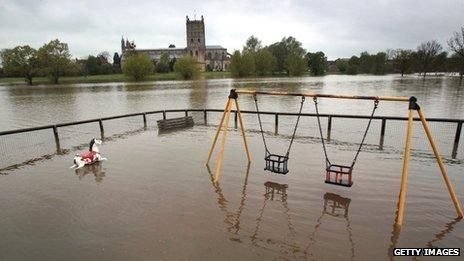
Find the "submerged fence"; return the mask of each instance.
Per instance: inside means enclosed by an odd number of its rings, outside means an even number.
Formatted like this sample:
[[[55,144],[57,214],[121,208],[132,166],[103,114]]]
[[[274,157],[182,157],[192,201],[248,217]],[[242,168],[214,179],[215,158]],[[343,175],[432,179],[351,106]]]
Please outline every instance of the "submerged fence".
[[[201,117],[205,124],[208,124],[209,117],[213,116],[213,124],[217,123],[216,118],[224,111],[220,109],[175,109],[171,110],[161,110],[127,114],[115,116],[43,126],[20,129],[0,132],[0,138],[4,139],[11,136],[16,136],[16,140],[25,139],[17,134],[35,133],[39,134],[43,137],[53,137],[57,155],[62,152],[63,136],[67,135],[70,127],[80,125],[86,125],[89,129],[88,133],[105,137],[105,127],[115,127],[121,125],[120,123],[114,124],[119,119],[130,119],[125,126],[142,128],[146,128],[149,122],[153,121],[148,116],[157,115],[159,119],[166,119],[170,116],[175,115],[175,116],[196,114],[197,117]],[[464,119],[429,118],[430,124],[439,124],[445,126],[447,130],[444,144],[446,148],[441,147],[444,155],[453,159],[457,159],[462,133],[462,127]],[[394,122],[407,122],[407,117],[401,117],[373,116],[373,123],[376,122],[380,125],[377,131],[376,138],[371,135],[370,144],[377,144],[381,151],[384,147],[388,128],[395,128]],[[368,120],[371,116],[351,115],[325,114],[320,114],[325,126],[324,136],[329,141],[331,140],[334,132],[334,122],[339,122],[344,125],[343,121],[355,122],[361,120]],[[276,134],[280,131],[282,119],[299,115],[296,113],[262,111],[258,112],[268,119],[267,128],[271,123],[273,129]],[[16,143],[8,141],[3,143],[0,140],[2,163],[0,166],[0,170],[5,169],[8,165],[6,158],[9,154],[8,149]],[[38,153],[39,148],[33,148],[29,145],[17,148],[17,149],[28,150],[33,150],[34,153]],[[317,115],[310,113],[301,113],[302,118],[308,117],[315,119]],[[257,111],[248,111],[240,111],[245,115],[250,114],[257,114]],[[235,116],[234,119],[235,126],[237,126],[237,112],[232,110]],[[35,144],[35,147],[41,147],[45,142]],[[74,135],[79,135],[79,132],[74,132]],[[82,141],[81,137],[75,139]],[[399,138],[403,141],[403,135]],[[34,136],[31,140],[37,140]],[[395,135],[391,135],[394,140]],[[89,127],[88,124],[94,124]],[[32,155],[28,158],[34,158]],[[433,133],[437,137],[437,133]],[[443,151],[447,151],[446,155]]]

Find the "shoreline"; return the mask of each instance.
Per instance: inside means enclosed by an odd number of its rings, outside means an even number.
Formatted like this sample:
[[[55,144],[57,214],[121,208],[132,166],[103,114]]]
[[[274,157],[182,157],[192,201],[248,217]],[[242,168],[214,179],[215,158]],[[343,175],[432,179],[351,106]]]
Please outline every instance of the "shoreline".
[[[64,84],[80,84],[121,82],[128,83],[140,83],[158,81],[166,81],[183,80],[175,72],[171,72],[167,73],[157,73],[150,75],[145,79],[141,81],[134,81],[122,74],[93,75],[89,76],[64,76],[60,78],[58,84],[54,84],[49,77],[37,77],[33,79],[33,85],[28,85],[23,77],[0,77],[0,86],[16,86],[20,85],[29,86],[37,86],[41,85],[50,86],[56,86]],[[364,75],[373,76],[399,75],[401,74],[387,74],[381,75],[361,74],[353,75],[337,73],[330,73],[320,76],[314,76],[308,73],[296,77],[280,75],[258,76],[239,78],[232,77],[230,71],[222,71],[220,72],[202,72],[198,79],[235,79],[258,78],[289,77],[287,78],[310,77],[320,77],[334,75],[356,76],[360,76]],[[459,78],[459,75],[430,74],[425,78],[434,77]],[[403,76],[406,78],[410,78],[411,76],[415,78],[422,78],[422,76],[417,74],[408,74]]]

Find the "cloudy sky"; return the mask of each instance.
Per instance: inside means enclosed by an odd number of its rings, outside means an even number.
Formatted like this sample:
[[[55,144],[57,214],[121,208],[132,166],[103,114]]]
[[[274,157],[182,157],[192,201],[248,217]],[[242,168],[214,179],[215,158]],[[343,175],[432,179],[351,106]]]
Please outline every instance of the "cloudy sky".
[[[206,42],[211,45],[216,44],[229,48],[229,52],[242,47],[246,39],[251,35],[257,36],[265,45],[278,41],[285,36],[295,36],[308,51],[324,51],[329,58],[347,57],[365,50],[375,52],[392,48],[414,48],[422,41],[436,39],[446,46],[446,40],[464,24],[464,0],[393,0],[389,1],[363,0],[344,1],[340,0],[323,1],[261,0],[250,1],[234,0],[211,1],[181,0],[160,1],[152,0],[141,1],[77,0],[72,1],[62,0],[0,0],[0,48],[8,48],[18,45],[28,44],[37,48],[44,43],[56,38],[68,43],[74,57],[80,58],[103,51],[120,52],[120,40],[123,36],[135,41],[138,48],[148,48],[165,47],[172,43],[179,47],[185,47],[185,16],[204,15],[206,27]]]

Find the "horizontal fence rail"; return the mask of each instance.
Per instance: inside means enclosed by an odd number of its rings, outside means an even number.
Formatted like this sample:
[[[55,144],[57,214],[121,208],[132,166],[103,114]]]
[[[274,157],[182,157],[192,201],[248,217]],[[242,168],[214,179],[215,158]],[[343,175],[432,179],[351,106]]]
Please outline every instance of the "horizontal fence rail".
[[[57,148],[58,150],[60,148],[59,139],[59,128],[62,127],[99,122],[100,132],[103,138],[104,128],[103,122],[117,119],[140,116],[145,128],[147,125],[147,115],[158,114],[162,114],[163,119],[167,119],[167,113],[175,113],[184,112],[186,117],[191,112],[202,112],[203,114],[205,123],[207,123],[208,113],[222,113],[223,109],[172,109],[170,110],[160,110],[135,113],[99,118],[86,120],[63,123],[27,128],[5,131],[0,131],[0,136],[16,134],[20,133],[31,132],[48,129],[52,130],[55,140]],[[430,122],[453,123],[457,124],[456,125],[451,156],[454,160],[457,156],[464,119],[430,118],[426,120]],[[351,119],[370,119],[372,116],[364,115],[327,114],[319,114],[320,117],[327,118],[327,139],[330,140],[332,129],[332,120],[336,118]],[[381,127],[379,141],[379,148],[383,149],[386,125],[387,121],[407,121],[408,117],[382,116],[374,116],[373,119],[381,121]],[[258,114],[269,115],[274,115],[274,120],[275,132],[278,133],[279,121],[279,116],[298,116],[298,113],[262,111],[261,111]],[[302,113],[301,117],[317,117],[317,114],[311,113]],[[235,115],[234,119],[236,127],[237,125],[237,110],[230,110]],[[249,114],[257,114],[257,111],[251,111],[245,110],[240,113]],[[415,118],[414,121],[420,121],[420,118]]]

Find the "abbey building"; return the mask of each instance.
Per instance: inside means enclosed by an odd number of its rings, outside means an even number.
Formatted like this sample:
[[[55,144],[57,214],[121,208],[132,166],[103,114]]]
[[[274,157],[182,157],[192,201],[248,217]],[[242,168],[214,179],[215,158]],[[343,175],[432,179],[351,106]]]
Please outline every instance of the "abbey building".
[[[137,49],[135,43],[127,40],[121,39],[121,45],[122,61],[132,52],[138,52],[147,54],[153,61],[159,61],[162,54],[167,53],[170,59],[178,59],[187,55],[195,58],[203,69],[209,71],[223,71],[228,70],[230,54],[227,53],[227,49],[219,45],[206,45],[205,36],[205,25],[203,16],[201,16],[201,20],[190,20],[188,16],[186,18],[186,48],[177,48],[173,45],[171,45],[167,48],[147,49]]]

